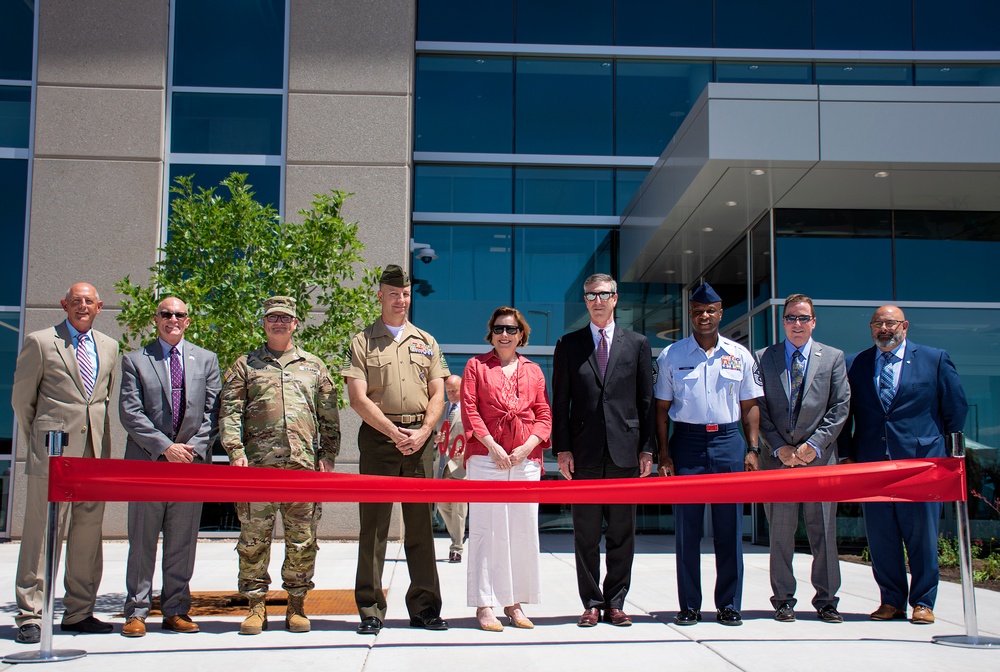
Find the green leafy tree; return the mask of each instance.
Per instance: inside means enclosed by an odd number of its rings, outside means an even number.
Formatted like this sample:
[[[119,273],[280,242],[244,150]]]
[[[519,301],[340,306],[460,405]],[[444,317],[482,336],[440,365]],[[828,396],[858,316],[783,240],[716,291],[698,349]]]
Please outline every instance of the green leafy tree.
[[[168,240],[146,286],[133,283],[127,275],[114,288],[126,297],[116,321],[125,329],[120,343],[126,350],[150,341],[154,334],[152,317],[161,298],[174,295],[187,303],[192,322],[184,338],[216,353],[223,368],[264,342],[260,304],[271,295],[295,296],[300,324],[295,341],[327,362],[338,383],[340,365],[345,359],[351,336],[379,315],[374,293],[379,269],[365,269],[357,282],[356,269],[364,264],[357,223],[346,223],[339,212],[349,194],[339,191],[315,195],[310,209],[300,211],[301,224],[283,222],[274,208],[257,202],[246,174],[234,173],[220,183],[229,196],[218,195],[215,189],[193,188],[193,176],[178,177],[170,190],[173,196],[168,226]]]

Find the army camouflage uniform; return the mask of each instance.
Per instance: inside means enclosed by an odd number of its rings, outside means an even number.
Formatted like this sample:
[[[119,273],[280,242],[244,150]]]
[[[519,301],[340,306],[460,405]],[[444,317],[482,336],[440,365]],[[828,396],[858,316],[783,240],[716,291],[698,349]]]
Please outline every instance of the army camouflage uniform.
[[[295,346],[276,358],[266,345],[238,359],[227,371],[221,395],[220,438],[231,462],[245,456],[249,466],[317,471],[319,459],[334,460],[339,453],[340,434],[336,392],[326,366],[321,359]],[[268,572],[270,549],[276,514],[281,512],[285,533],[285,559],[282,568],[283,588],[291,595],[303,595],[312,588],[317,548],[316,531],[321,512],[320,503],[236,503],[241,532],[237,547],[239,558],[239,592],[249,598],[264,598],[270,584]]]

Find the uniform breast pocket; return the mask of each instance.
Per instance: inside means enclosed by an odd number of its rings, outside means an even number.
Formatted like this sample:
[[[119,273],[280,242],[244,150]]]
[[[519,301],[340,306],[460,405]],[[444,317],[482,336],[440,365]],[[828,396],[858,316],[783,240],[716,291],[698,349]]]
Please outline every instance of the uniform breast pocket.
[[[734,381],[738,382],[743,380],[743,373],[741,370],[724,368],[720,372],[720,376],[728,381]]]
[[[697,389],[702,377],[699,371],[695,369],[683,372],[683,375],[673,377],[673,386],[675,393],[675,398],[686,393]]]
[[[417,352],[409,352],[409,359],[414,375],[420,380],[425,380],[427,371],[429,372],[431,365],[431,356]]]
[[[366,361],[366,368],[368,376],[368,385],[369,389],[381,389],[386,387],[390,382],[390,370],[391,360],[383,357],[368,357]]]

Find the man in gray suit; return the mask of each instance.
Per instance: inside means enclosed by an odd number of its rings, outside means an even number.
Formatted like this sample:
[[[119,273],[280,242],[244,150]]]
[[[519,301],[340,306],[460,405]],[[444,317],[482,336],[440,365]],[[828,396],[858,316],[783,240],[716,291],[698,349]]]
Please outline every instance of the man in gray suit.
[[[786,341],[760,350],[757,354],[764,395],[758,401],[760,411],[761,469],[797,468],[837,464],[836,440],[848,417],[850,393],[843,352],[812,340],[816,322],[812,300],[800,293],[786,298],[783,315]],[[839,600],[836,595],[841,583],[836,537],[836,502],[811,502],[807,503],[772,503],[764,505],[770,528],[770,573],[773,595],[771,599],[777,622],[795,621],[795,579],[791,567],[801,506],[813,559],[811,578],[816,594],[812,600],[819,619],[830,624],[844,621],[836,608]]]
[[[154,319],[159,338],[140,350],[128,353],[122,360],[122,380],[119,409],[121,422],[128,434],[125,459],[187,463],[208,461],[212,444],[218,433],[218,396],[222,385],[217,355],[183,340],[184,332],[190,324],[187,307],[181,300],[170,296],[159,303]],[[128,506],[129,549],[126,573],[127,595],[124,608],[126,621],[121,634],[127,637],[143,637],[146,632],[145,621],[149,614],[158,537],[162,530],[163,544],[161,607],[164,630],[195,634],[200,628],[188,615],[191,601],[189,583],[194,568],[196,545],[202,506],[202,502],[130,502]]]

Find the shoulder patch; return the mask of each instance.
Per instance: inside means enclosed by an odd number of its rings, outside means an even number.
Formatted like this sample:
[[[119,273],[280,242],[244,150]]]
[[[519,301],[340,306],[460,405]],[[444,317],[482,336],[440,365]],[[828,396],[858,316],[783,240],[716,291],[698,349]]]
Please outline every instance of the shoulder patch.
[[[654,359],[652,362],[652,381],[655,386],[658,376],[658,360]]]
[[[753,366],[753,375],[755,383],[759,386],[763,387],[763,381],[761,372],[757,363],[755,362]]]

